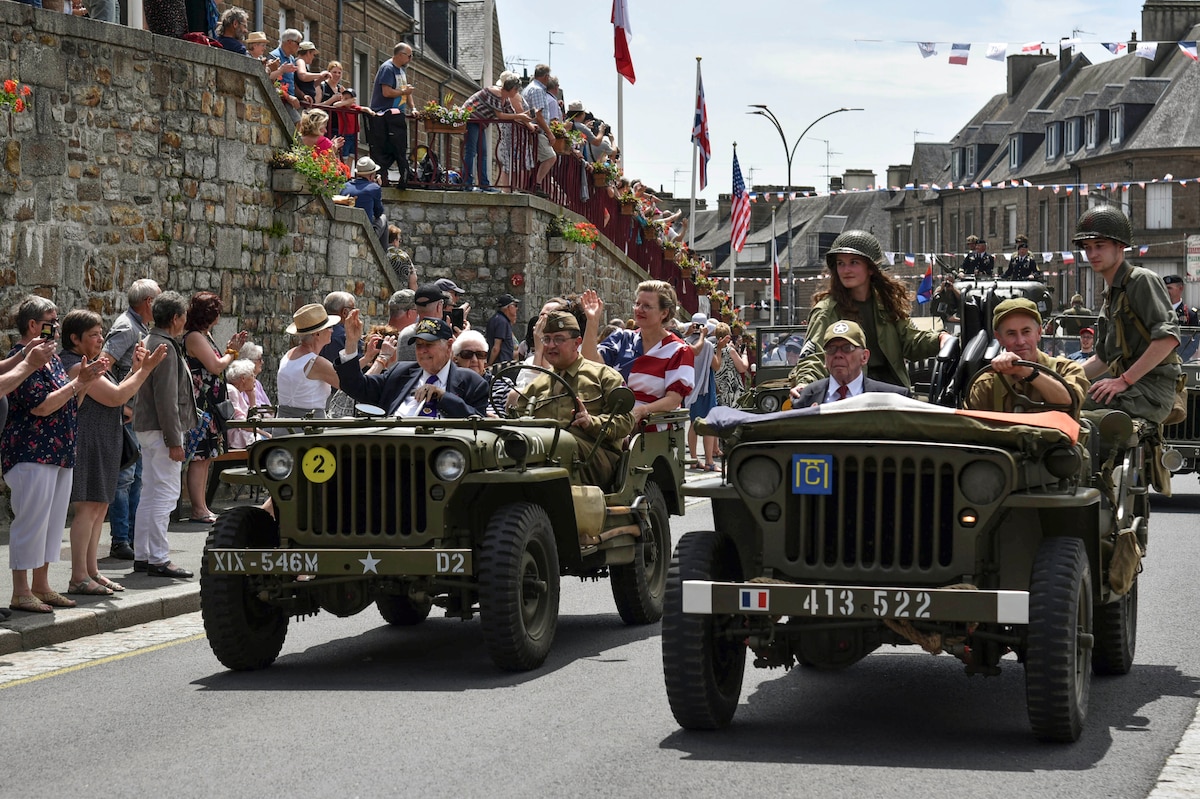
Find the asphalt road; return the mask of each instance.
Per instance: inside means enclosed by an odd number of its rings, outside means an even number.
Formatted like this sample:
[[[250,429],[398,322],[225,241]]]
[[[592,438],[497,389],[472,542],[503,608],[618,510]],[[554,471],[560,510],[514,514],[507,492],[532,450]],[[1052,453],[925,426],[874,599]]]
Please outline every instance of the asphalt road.
[[[729,731],[691,734],[677,728],[664,696],[658,626],[625,628],[615,612],[607,583],[564,582],[562,616],[554,651],[543,670],[516,675],[496,671],[487,657],[477,623],[432,618],[418,628],[389,629],[373,609],[343,621],[325,614],[292,626],[280,661],[261,673],[227,673],[209,652],[197,613],[1,659],[0,726],[5,732],[0,761],[4,795],[343,796],[417,795],[468,797],[626,795],[728,796],[748,793],[824,797],[947,795],[979,797],[1146,796],[1196,712],[1200,667],[1194,634],[1200,603],[1193,574],[1200,555],[1194,520],[1200,503],[1196,477],[1182,477],[1174,499],[1155,498],[1150,555],[1142,577],[1137,665],[1129,676],[1093,680],[1089,727],[1076,745],[1038,745],[1027,730],[1022,668],[1008,660],[1000,678],[967,678],[956,660],[903,650],[881,651],[842,673],[748,669],[742,704]],[[674,536],[712,523],[703,504],[673,524]]]

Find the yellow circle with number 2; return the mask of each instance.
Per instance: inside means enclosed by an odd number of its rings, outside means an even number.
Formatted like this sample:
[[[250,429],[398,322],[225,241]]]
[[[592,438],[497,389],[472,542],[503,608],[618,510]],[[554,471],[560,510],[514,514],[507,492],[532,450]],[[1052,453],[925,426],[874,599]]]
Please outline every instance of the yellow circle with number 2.
[[[306,452],[302,460],[302,472],[309,481],[316,483],[323,483],[332,478],[336,470],[336,462],[333,453],[325,447],[314,447]]]

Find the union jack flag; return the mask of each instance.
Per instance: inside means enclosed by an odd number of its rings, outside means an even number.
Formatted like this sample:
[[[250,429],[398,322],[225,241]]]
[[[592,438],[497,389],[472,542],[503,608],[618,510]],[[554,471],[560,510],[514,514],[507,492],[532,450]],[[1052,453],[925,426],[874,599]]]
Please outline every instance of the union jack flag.
[[[750,204],[747,194],[745,185],[735,150],[733,158],[733,185],[731,203],[731,247],[738,252],[742,250],[749,232],[751,213]]]
[[[707,167],[711,154],[711,145],[709,136],[708,121],[702,79],[698,76],[698,88],[691,141],[700,149],[699,176],[699,186],[702,191],[707,186]]]

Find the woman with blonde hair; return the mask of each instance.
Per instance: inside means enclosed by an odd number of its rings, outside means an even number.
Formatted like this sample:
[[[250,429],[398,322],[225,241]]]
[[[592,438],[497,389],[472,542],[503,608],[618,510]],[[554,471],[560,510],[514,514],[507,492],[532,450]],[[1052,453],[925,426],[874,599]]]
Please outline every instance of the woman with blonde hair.
[[[297,130],[302,144],[312,148],[315,154],[323,155],[334,149],[340,150],[343,144],[343,140],[340,136],[331,140],[325,135],[329,120],[329,115],[321,109],[309,109],[304,112]]]

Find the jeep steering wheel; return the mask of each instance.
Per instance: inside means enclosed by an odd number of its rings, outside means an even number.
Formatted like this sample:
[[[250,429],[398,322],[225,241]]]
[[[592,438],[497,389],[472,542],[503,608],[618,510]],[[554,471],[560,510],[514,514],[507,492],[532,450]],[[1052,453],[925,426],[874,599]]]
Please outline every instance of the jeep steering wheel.
[[[1025,360],[1017,360],[1016,366],[1030,367],[1041,373],[1046,374],[1058,382],[1072,399],[1070,403],[1054,403],[1041,400],[1035,400],[1020,391],[1008,380],[998,373],[990,363],[978,371],[968,383],[964,395],[968,400],[976,381],[986,374],[995,373],[1003,386],[1007,394],[1021,410],[1016,412],[1036,412],[1054,410],[1066,412],[1077,418],[1079,410],[1078,403],[1072,396],[1069,385],[1057,372],[1039,363]]]
[[[510,372],[514,373],[514,377],[508,379],[515,389],[515,378],[522,370],[531,370],[550,375],[552,382],[556,381],[565,389],[565,393],[551,395],[543,399],[545,403],[563,397],[570,397],[573,409],[577,409],[580,403],[578,395],[567,381],[560,375],[548,368],[532,365],[527,365],[518,363],[507,366],[494,373],[492,380],[493,386]],[[489,406],[500,418],[514,418],[512,414],[518,409],[510,410],[506,407],[497,407],[495,391],[489,393]]]

